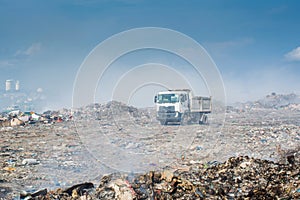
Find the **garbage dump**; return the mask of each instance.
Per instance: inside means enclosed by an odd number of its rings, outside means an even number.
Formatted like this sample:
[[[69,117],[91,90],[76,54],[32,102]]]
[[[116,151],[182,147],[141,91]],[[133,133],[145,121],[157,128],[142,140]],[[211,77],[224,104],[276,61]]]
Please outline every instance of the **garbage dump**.
[[[62,112],[55,112],[47,111],[41,114],[40,114],[33,112],[22,112],[18,110],[19,111],[12,111],[8,113],[4,113],[0,114],[0,127],[7,127],[22,126],[30,124],[41,123],[47,124],[48,123],[54,123],[71,120],[72,116],[70,112],[72,111],[68,110],[68,113]]]
[[[89,182],[78,184],[68,188],[49,191],[46,189],[30,194],[30,193],[20,195],[22,199],[90,199],[114,199],[123,200],[146,199],[245,199],[300,199],[300,179],[299,158],[290,160],[286,163],[277,163],[265,160],[250,158],[246,156],[229,158],[225,163],[209,163],[192,165],[185,168],[175,169],[165,169],[161,171],[151,171],[147,173],[130,176],[126,174],[112,174],[103,176],[97,185]]]
[[[300,111],[297,106],[273,107],[246,107],[253,104],[243,104],[243,107],[228,107],[225,122],[221,129],[213,124],[200,126],[196,124],[162,126],[155,118],[155,112],[154,108],[140,109],[117,102],[110,102],[106,104],[95,104],[73,110],[65,109],[57,111],[48,111],[41,114],[33,112],[18,113],[17,118],[25,123],[15,126],[11,126],[11,119],[16,118],[5,113],[1,114],[0,141],[0,199],[277,199],[300,199],[300,170],[299,166],[300,142]],[[79,133],[78,130],[85,130],[87,135],[91,133],[104,134],[112,146],[104,151],[99,153],[96,146],[91,147]],[[105,159],[101,157],[117,148],[121,151],[130,152],[141,160],[126,160],[119,157],[123,154]],[[176,143],[174,138],[182,133],[193,136],[189,145],[183,147]],[[129,171],[124,168],[117,168],[116,163],[125,164],[119,162],[127,162],[124,167],[139,166],[140,171]],[[155,155],[154,159],[149,162],[149,155]],[[217,116],[212,113],[210,121],[214,121],[213,117]],[[101,130],[95,133],[94,128]],[[97,127],[88,127],[95,124]],[[296,101],[292,105],[298,105]]]

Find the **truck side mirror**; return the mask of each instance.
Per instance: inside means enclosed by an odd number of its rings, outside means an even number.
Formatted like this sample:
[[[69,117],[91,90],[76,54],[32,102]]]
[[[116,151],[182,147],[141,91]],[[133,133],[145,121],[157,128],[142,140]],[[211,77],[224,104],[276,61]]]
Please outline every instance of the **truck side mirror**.
[[[155,96],[154,99],[154,103],[157,103],[157,96]]]

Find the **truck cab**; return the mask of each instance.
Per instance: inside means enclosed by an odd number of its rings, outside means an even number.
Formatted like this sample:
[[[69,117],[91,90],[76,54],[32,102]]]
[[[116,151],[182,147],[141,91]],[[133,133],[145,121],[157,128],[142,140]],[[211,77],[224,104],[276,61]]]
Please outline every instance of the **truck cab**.
[[[172,90],[164,91],[160,92],[155,96],[154,101],[156,105],[156,118],[162,125],[166,125],[169,122],[177,122],[182,123],[185,121],[190,121],[199,115],[198,118],[203,116],[201,115],[205,113],[210,112],[210,108],[204,112],[202,108],[203,102],[204,97],[196,97],[201,99],[197,102],[190,89],[181,89],[179,90]],[[197,107],[196,104],[199,104],[197,109],[193,111],[193,107]]]

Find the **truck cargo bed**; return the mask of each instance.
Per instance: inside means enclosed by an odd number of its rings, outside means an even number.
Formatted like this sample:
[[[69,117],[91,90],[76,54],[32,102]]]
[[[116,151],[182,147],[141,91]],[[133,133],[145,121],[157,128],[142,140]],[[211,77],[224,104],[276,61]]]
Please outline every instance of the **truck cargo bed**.
[[[211,97],[204,97],[196,96],[192,98],[191,103],[191,108],[190,106],[191,112],[195,112],[210,113],[212,108]]]

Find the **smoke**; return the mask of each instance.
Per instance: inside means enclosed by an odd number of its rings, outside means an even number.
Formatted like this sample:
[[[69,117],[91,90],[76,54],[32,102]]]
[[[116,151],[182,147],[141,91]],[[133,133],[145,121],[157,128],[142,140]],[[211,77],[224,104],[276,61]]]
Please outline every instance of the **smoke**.
[[[275,68],[262,69],[254,71],[251,70],[244,74],[241,74],[237,76],[228,75],[224,75],[223,77],[226,90],[227,99],[228,103],[233,103],[238,101],[243,102],[256,100],[265,96],[273,92],[284,94],[293,93],[299,94],[300,83],[298,79],[296,74],[286,68],[277,68],[273,67]]]

